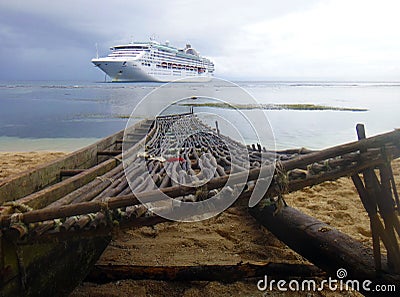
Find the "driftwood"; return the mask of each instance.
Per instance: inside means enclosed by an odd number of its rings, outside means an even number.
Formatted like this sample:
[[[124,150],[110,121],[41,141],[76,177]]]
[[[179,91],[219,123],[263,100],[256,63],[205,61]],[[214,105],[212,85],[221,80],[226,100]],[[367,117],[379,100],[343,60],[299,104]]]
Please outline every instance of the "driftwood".
[[[247,278],[262,278],[266,275],[276,278],[280,278],[299,277],[303,278],[314,277],[320,277],[325,275],[322,271],[313,265],[305,264],[276,263],[272,262],[267,264],[255,263],[239,263],[235,265],[207,265],[185,266],[149,266],[127,265],[95,265],[86,279],[86,281],[98,283],[103,283],[127,279],[132,279],[136,280],[145,279],[172,281],[210,281],[233,282]]]
[[[278,214],[274,215],[275,211],[274,207],[265,207],[257,206],[250,209],[250,213],[264,226],[283,242],[317,266],[327,272],[328,274],[336,277],[337,269],[344,268],[347,272],[347,279],[354,280],[370,280],[377,284],[400,285],[400,275],[395,275],[376,272],[373,254],[373,250],[365,246],[349,236],[342,233],[328,225],[293,208],[289,207],[284,207]]]

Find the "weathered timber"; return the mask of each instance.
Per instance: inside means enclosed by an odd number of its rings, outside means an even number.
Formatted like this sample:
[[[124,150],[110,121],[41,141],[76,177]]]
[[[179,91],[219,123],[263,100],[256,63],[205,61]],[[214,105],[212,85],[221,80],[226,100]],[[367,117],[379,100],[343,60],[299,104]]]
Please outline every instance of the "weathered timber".
[[[53,221],[46,221],[33,229],[29,229],[29,234],[45,240],[21,240],[20,236],[28,231],[26,227],[21,224],[17,224],[8,229],[0,230],[0,296],[68,296],[74,288],[87,274],[111,240],[111,228],[100,228],[94,232],[70,232],[65,236],[45,237],[58,229],[59,222]],[[60,183],[61,177],[60,171],[67,169],[88,169],[81,173],[80,178],[88,172],[95,171],[101,167],[105,167],[98,172],[104,178],[102,170],[110,173],[118,160],[114,159],[103,163],[96,167],[98,163],[97,151],[116,150],[120,149],[120,144],[115,144],[115,140],[123,138],[123,130],[94,144],[51,163],[18,175],[0,182],[0,203],[16,199],[15,206],[17,216],[19,211],[26,211],[27,205],[23,204],[30,194],[35,195],[38,200],[42,199],[43,204],[47,204],[45,200],[58,202],[71,193],[55,201],[61,192],[69,193],[68,187],[75,186],[67,183],[82,183],[85,178],[80,181],[74,179],[77,175]],[[9,206],[2,208],[2,216],[10,208]],[[131,128],[139,127],[143,123],[138,123]],[[31,194],[41,190],[44,192]],[[79,190],[85,188],[78,186]],[[93,189],[87,188],[88,192]]]
[[[92,202],[88,202],[62,206],[56,209],[41,209],[22,214],[19,217],[21,221],[27,224],[42,221],[83,214],[99,211],[105,207],[105,201],[96,201]],[[312,176],[303,180],[296,180],[289,182],[288,188],[289,192],[298,190],[302,188],[329,180],[337,179],[343,176],[347,176],[352,175],[362,170],[371,166],[372,161],[367,162],[360,162],[341,170],[333,170],[316,176]],[[143,202],[155,202],[160,200],[159,190],[155,190],[137,194],[123,195],[106,199],[106,208],[113,209],[134,205]],[[226,183],[229,178],[233,185],[236,180],[243,181],[243,173],[236,173],[229,176],[223,176],[212,179],[207,183],[208,190],[222,188]],[[185,186],[174,186],[160,190],[165,194],[172,198],[196,193],[196,188]],[[9,226],[11,222],[11,215],[4,215],[0,217],[0,226],[5,227]],[[304,160],[300,158],[296,163],[295,160],[281,161],[285,169],[290,161],[290,166],[303,165]],[[254,169],[250,171],[247,181],[259,178],[253,172],[259,172],[259,169]],[[268,189],[266,196],[273,197],[277,195],[275,187]],[[379,158],[375,160],[376,164],[380,164],[385,161]]]
[[[60,174],[61,178],[66,177],[70,177],[81,173],[87,169],[62,169],[64,170],[60,170]]]
[[[86,281],[98,283],[104,283],[127,279],[139,280],[144,279],[172,281],[210,281],[233,282],[247,278],[253,278],[255,277],[262,278],[266,275],[276,278],[302,277],[303,278],[325,276],[324,272],[312,265],[308,264],[301,264],[279,263],[269,262],[271,263],[239,263],[235,265],[207,265],[185,266],[150,266],[128,265],[95,265],[87,277]]]
[[[117,160],[111,159],[106,161],[70,178],[27,196],[18,200],[18,202],[29,206],[35,209],[40,209],[55,201],[73,191],[83,186],[91,181],[97,177],[104,174],[113,168],[117,165]]]
[[[378,216],[376,204],[371,203],[363,183],[358,173],[353,175],[352,175],[352,180],[356,188],[360,198],[363,205],[366,210],[370,220],[370,227],[372,235],[373,252],[375,264],[375,269],[378,271],[382,270],[380,247],[379,236],[381,236],[383,241],[385,245],[389,245],[389,239],[387,239],[384,232],[384,228]]]
[[[400,273],[400,253],[398,244],[394,229],[394,225],[398,220],[395,214],[395,203],[393,199],[388,169],[390,160],[387,156],[386,147],[382,146],[381,154],[387,160],[378,166],[382,180],[379,181],[372,166],[363,170],[364,184],[353,177],[353,182],[356,181],[360,197],[369,215],[371,223],[371,229],[373,236],[373,244],[375,261],[377,270],[381,268],[380,259],[377,259],[378,255],[378,250],[380,254],[379,238],[382,238],[387,251],[387,256],[388,266],[393,272]],[[356,128],[358,139],[362,140],[366,139],[366,134],[364,124],[357,124]],[[377,213],[377,209],[385,224],[385,228],[382,228],[380,219]],[[362,186],[366,190],[359,191]],[[360,152],[366,152],[365,147]]]
[[[60,198],[45,209],[24,212],[23,205],[15,206],[16,213],[11,216],[3,213],[0,219],[3,239],[16,247],[32,247],[33,252],[40,256],[44,253],[35,250],[35,244],[50,244],[63,243],[67,249],[74,238],[87,239],[90,246],[91,238],[107,238],[117,224],[121,228],[131,228],[167,222],[162,216],[172,209],[185,213],[187,204],[180,202],[185,200],[193,202],[211,197],[224,187],[229,179],[230,185],[224,189],[233,193],[235,187],[239,182],[245,189],[238,198],[244,199],[249,198],[257,185],[264,185],[268,179],[264,172],[273,174],[275,168],[272,164],[276,153],[280,170],[275,175],[272,186],[266,193],[267,198],[281,195],[280,181],[276,177],[287,174],[289,180],[288,191],[293,191],[328,180],[333,180],[345,175],[353,175],[368,168],[383,167],[386,161],[399,155],[399,130],[394,132],[316,152],[298,150],[284,152],[268,152],[258,144],[251,153],[249,165],[239,149],[246,149],[243,144],[238,144],[220,134],[221,139],[195,117],[184,117],[180,116],[156,119],[153,127],[146,136],[147,144],[140,133],[148,128],[133,129],[124,135],[129,140],[124,143],[115,141],[111,144],[95,151],[97,160],[104,160],[121,150],[121,143],[124,147],[124,166],[120,165],[72,192]],[[331,233],[331,229],[325,225],[316,231],[312,232],[318,225],[315,221],[304,228],[304,234],[288,227],[295,221],[289,217],[287,225],[280,223],[276,216],[272,219],[291,236],[299,239],[299,245],[309,245],[314,253],[316,249],[329,250],[325,253],[331,266],[330,273],[334,275],[336,270],[332,268],[336,259],[332,254],[339,254],[342,250],[333,250],[336,246],[330,247],[330,240],[342,241],[341,235]],[[152,191],[153,181],[165,194],[176,199],[167,203],[156,203],[142,206],[140,202],[154,202],[160,200],[159,190]],[[180,186],[189,181],[184,171],[190,173],[195,181],[194,185],[205,178],[214,177],[202,188],[194,186]],[[397,276],[386,274],[383,266],[381,275],[374,275],[385,283],[398,283]],[[346,242],[343,250],[356,254],[359,247],[352,242]],[[136,137],[142,137],[143,141],[135,143],[146,150],[144,154],[139,154],[134,145],[129,146]],[[359,258],[354,258],[352,264],[362,271],[374,265],[358,263]],[[24,290],[24,268],[19,263],[17,276]],[[333,236],[326,242],[313,234],[324,232]],[[389,192],[388,176],[387,171],[383,176],[385,191]],[[292,174],[294,168],[308,171],[305,175]],[[69,254],[80,253],[82,248],[76,245]],[[393,221],[392,226],[400,230],[399,221]],[[316,242],[322,243],[322,247],[310,242],[315,236]],[[15,263],[21,262],[21,255],[17,255]],[[124,173],[131,182],[128,187],[127,179],[123,178]],[[127,195],[133,187],[135,195]],[[373,259],[372,254],[366,253],[368,259]],[[74,166],[67,169],[85,168]],[[50,254],[53,260],[58,263],[57,259]],[[166,174],[171,169],[171,177]],[[66,220],[53,220],[66,217]],[[89,248],[96,252],[97,247]],[[118,157],[111,160],[121,161]],[[160,216],[154,215],[155,210]],[[130,140],[129,135],[135,135]]]
[[[2,270],[1,289],[1,296],[68,296],[76,286],[88,273],[109,243],[111,239],[110,233],[100,236],[95,236],[83,238],[78,235],[69,236],[68,240],[63,242],[56,241],[48,242],[35,242],[31,244],[18,245],[10,239],[2,238],[1,243],[5,270]]]
[[[344,268],[347,272],[347,279],[356,280],[371,280],[375,284],[387,284],[400,286],[400,275],[388,274],[384,272],[377,273],[375,269],[373,253],[372,249],[365,246],[360,242],[326,224],[291,207],[284,207],[278,214],[274,215],[276,208],[271,206],[263,207],[259,206],[249,209],[250,213],[264,226],[278,238],[292,249],[329,274],[336,277],[336,273],[339,268]]]
[[[116,140],[121,138],[124,131],[120,131],[115,134],[108,137],[94,144],[47,164],[40,166],[39,167],[3,180],[0,183],[0,204],[9,201],[16,200],[57,182],[58,182],[60,178],[59,173],[61,169],[89,168],[97,164],[97,152],[100,150],[104,150],[111,146]]]
[[[97,152],[97,155],[100,156],[116,156],[122,154],[122,150],[119,150],[115,151],[101,151]]]

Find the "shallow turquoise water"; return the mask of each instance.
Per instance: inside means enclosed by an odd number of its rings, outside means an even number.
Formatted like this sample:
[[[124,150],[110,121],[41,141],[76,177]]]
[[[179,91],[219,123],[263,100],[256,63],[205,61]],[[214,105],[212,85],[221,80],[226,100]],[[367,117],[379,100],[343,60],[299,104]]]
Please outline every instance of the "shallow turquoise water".
[[[308,82],[237,82],[238,86],[217,82],[209,84],[172,84],[162,87],[162,91],[157,90],[162,84],[146,83],[107,83],[85,82],[0,82],[0,151],[37,150],[73,150],[88,144],[124,128],[127,122],[127,117],[143,98],[151,92],[152,99],[145,102],[145,107],[135,115],[139,118],[145,117],[152,113],[157,114],[163,106],[167,97],[178,100],[186,96],[202,94],[205,89],[211,97],[234,103],[252,103],[301,104],[305,103],[340,107],[367,108],[367,112],[270,110],[262,111],[269,121],[277,148],[302,147],[317,149],[355,140],[355,124],[365,123],[368,135],[381,133],[400,127],[400,83]],[[218,110],[207,107],[195,108],[195,112],[217,113],[226,118],[239,128],[245,141],[250,142],[258,141],[250,129],[246,128],[236,110]],[[240,112],[260,131],[268,130],[260,120],[260,111],[245,110]],[[210,115],[210,126],[214,123]],[[222,133],[230,134],[228,129]]]

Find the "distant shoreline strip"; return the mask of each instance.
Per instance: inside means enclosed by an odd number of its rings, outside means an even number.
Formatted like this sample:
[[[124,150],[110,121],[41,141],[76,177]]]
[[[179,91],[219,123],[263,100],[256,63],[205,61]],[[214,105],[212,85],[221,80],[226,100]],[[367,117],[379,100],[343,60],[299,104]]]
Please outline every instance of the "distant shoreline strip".
[[[361,112],[365,112],[369,109],[361,108],[355,108],[339,107],[322,105],[308,104],[239,104],[217,103],[182,103],[178,105],[184,106],[201,107],[223,108],[226,109],[234,109],[249,110],[253,109],[274,110],[289,110],[312,111],[321,111],[325,110],[334,111],[342,111]]]
[[[204,107],[217,108],[228,109],[251,110],[257,109],[268,110],[286,110],[309,111],[336,111],[359,112],[365,112],[369,109],[359,108],[354,108],[340,107],[320,105],[310,104],[239,104],[217,103],[178,103],[179,106],[192,107]],[[81,114],[74,117],[75,120],[84,119],[129,119],[131,116],[128,114]],[[145,118],[144,116],[142,117],[136,117],[139,119]]]

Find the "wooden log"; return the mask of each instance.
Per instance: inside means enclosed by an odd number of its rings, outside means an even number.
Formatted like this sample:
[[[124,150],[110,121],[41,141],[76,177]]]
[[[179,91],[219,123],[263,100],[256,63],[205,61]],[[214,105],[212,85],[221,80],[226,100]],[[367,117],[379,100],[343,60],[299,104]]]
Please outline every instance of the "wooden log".
[[[71,192],[83,186],[91,181],[97,177],[104,174],[116,166],[117,164],[116,160],[111,159],[98,165],[86,170],[85,171],[70,178],[53,185],[42,190],[34,193],[18,200],[19,203],[28,205],[33,208],[38,209],[42,208],[66,195]]]
[[[331,275],[336,277],[336,273],[339,268],[344,268],[347,272],[347,279],[356,280],[370,280],[377,284],[387,284],[400,286],[400,275],[393,275],[382,272],[380,274],[376,272],[374,263],[373,252],[371,249],[347,235],[342,233],[330,226],[291,207],[284,207],[278,214],[274,215],[275,209],[273,206],[266,207],[257,206],[249,210],[256,220],[274,234],[279,239],[308,260]]]
[[[150,266],[128,265],[103,265],[97,264],[92,270],[85,280],[86,281],[98,283],[104,283],[121,280],[129,279],[138,280],[145,279],[171,281],[218,281],[227,283],[242,280],[246,278],[264,278],[264,276],[285,278],[294,277],[319,277],[324,276],[324,272],[312,265],[306,264],[301,264],[279,263],[269,262],[271,263],[239,263],[235,265],[207,265],[185,266]]]

